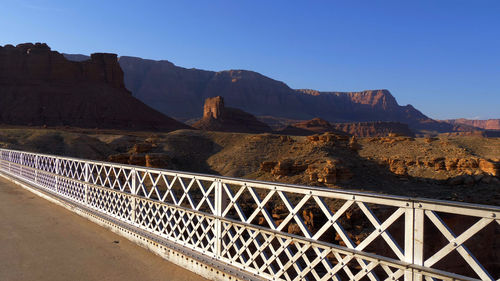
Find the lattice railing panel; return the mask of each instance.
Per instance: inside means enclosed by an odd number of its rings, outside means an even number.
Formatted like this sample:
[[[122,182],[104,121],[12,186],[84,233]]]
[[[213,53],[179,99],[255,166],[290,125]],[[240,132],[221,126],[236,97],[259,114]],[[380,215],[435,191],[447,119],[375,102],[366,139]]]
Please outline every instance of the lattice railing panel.
[[[451,204],[449,206],[424,203],[417,203],[418,215],[422,216],[423,232],[421,236],[424,242],[421,248],[423,255],[422,263],[424,267],[447,271],[452,273],[485,280],[496,280],[500,274],[500,260],[499,256],[500,242],[498,238],[500,233],[500,212],[495,212],[464,207]],[[426,239],[433,243],[427,243]]]
[[[157,170],[136,169],[137,181],[136,194],[143,197],[160,201],[191,209],[208,213],[215,214],[215,192],[216,182],[212,178],[177,174],[169,172]]]
[[[60,175],[74,179],[85,181],[85,174],[86,173],[85,168],[86,163],[83,161],[68,159],[61,159],[59,162],[59,173]]]
[[[200,213],[173,206],[166,205],[165,203],[144,199],[137,199],[136,204],[135,223],[143,228],[177,243],[211,256],[216,254],[216,219],[205,214]]]
[[[41,171],[40,171],[38,172],[37,173],[37,179],[36,183],[46,189],[50,190],[57,193],[56,176],[53,174]]]
[[[88,181],[93,184],[128,193],[132,193],[132,187],[134,179],[134,172],[131,167],[108,164],[99,162],[99,163],[93,162],[88,164]]]
[[[102,212],[107,214],[113,217],[121,220],[131,222],[133,218],[131,217],[133,208],[133,201],[130,195],[128,194],[114,191],[114,190],[90,186],[88,187],[87,204],[91,207]]]
[[[40,170],[53,173],[57,173],[56,170],[56,157],[49,156],[45,155],[40,155],[37,161],[38,165],[37,165]]]
[[[29,167],[23,167],[21,176],[29,181],[35,182],[37,173],[36,169]]]
[[[85,200],[85,186],[86,185],[81,182],[75,181],[71,179],[60,177],[62,178],[59,178],[57,183],[58,193],[72,200],[80,202],[84,202]]]
[[[132,166],[0,149],[0,171],[33,184],[57,195],[93,209],[241,269],[271,280],[497,280],[500,276],[499,261],[500,208],[495,207],[344,191],[227,178]]]
[[[273,230],[281,231],[320,241],[341,245],[351,249],[360,250],[369,249],[377,252],[384,256],[405,261],[408,254],[404,250],[404,239],[395,239],[391,233],[397,233],[399,237],[404,237],[405,227],[405,215],[414,215],[407,212],[410,208],[407,202],[400,200],[385,200],[380,204],[371,203],[369,198],[361,196],[331,193],[323,190],[300,190],[284,186],[255,185],[245,182],[238,183],[234,181],[228,182],[223,182],[223,190],[226,203],[222,211],[222,216],[246,223],[269,228]]]
[[[256,228],[229,222],[222,222],[222,247],[221,258],[227,262],[238,266],[261,276],[265,276],[270,279],[289,280],[383,280],[398,280],[407,273],[406,268],[394,261],[394,264],[382,261],[374,256],[366,256],[331,245],[311,242],[305,239],[295,238]]]
[[[25,153],[24,155],[23,153],[23,166],[25,166],[31,168],[36,168],[36,164],[37,156],[34,154],[29,154]]]

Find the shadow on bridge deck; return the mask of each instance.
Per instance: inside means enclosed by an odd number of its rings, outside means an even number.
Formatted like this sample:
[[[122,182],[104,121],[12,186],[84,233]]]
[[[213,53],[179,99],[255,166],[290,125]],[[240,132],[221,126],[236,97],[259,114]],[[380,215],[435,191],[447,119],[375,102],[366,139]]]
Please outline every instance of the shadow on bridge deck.
[[[206,280],[198,275],[166,261],[129,241],[61,207],[51,203],[0,177],[0,280],[49,280],[53,281],[60,280]]]

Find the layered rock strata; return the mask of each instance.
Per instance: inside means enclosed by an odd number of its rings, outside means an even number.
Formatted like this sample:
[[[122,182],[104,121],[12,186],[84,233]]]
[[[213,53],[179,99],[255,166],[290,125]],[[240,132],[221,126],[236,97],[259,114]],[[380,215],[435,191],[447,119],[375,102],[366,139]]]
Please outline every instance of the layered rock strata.
[[[81,62],[69,61],[61,54],[52,50],[45,44],[38,43],[34,44],[28,43],[15,46],[7,45],[0,47],[0,123],[11,125],[52,126],[64,126],[94,128],[128,129],[139,130],[163,130],[168,131],[189,127],[149,107],[132,96],[124,86],[123,74],[115,54],[98,53],[94,54],[87,60]]]
[[[250,114],[238,109],[225,107],[223,98],[219,96],[206,99],[204,106],[203,118],[193,124],[194,128],[210,131],[223,131],[230,132],[253,133],[271,132],[271,128],[263,122],[258,121],[256,117]]]

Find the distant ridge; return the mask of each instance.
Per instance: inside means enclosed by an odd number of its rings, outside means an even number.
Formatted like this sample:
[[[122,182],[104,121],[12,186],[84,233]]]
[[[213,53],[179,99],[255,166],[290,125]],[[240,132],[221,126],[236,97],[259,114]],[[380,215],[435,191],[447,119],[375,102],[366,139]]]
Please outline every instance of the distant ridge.
[[[415,135],[408,127],[406,124],[394,122],[372,122],[330,123],[319,118],[315,118],[310,120],[291,124],[278,132],[280,133],[294,135],[308,135],[320,133],[330,132],[338,134],[347,134],[359,137],[377,137],[386,136],[390,134],[404,135],[405,136],[414,137]]]
[[[487,130],[500,130],[500,119],[477,120],[468,119],[460,118],[462,119],[453,119],[445,120],[443,121],[452,124],[454,124],[465,125]]]
[[[269,116],[299,120],[309,120],[318,117],[332,123],[369,122],[395,122],[407,124],[414,132],[431,133],[437,133],[461,131],[475,131],[473,127],[433,120],[420,112],[411,105],[400,106],[390,92],[384,89],[355,92],[324,92],[308,89],[292,89],[282,82],[270,78],[253,71],[241,70],[230,70],[217,72],[179,67],[168,61],[164,60],[158,61],[126,56],[121,56],[119,60],[120,65],[124,72],[125,86],[140,100],[163,113],[185,121],[200,117],[201,109],[206,98],[218,96],[222,96],[228,106],[241,109],[255,116]],[[73,55],[65,55],[69,58],[83,59]]]

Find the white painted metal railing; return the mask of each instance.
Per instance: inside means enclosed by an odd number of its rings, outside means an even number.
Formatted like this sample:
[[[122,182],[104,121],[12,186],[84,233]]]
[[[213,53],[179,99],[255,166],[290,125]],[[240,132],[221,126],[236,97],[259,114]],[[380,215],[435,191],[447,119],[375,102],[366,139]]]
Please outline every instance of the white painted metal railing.
[[[500,232],[499,207],[420,199],[246,180],[141,167],[11,150],[0,149],[0,172],[20,179],[54,194],[115,218],[230,265],[270,280],[500,280]]]

